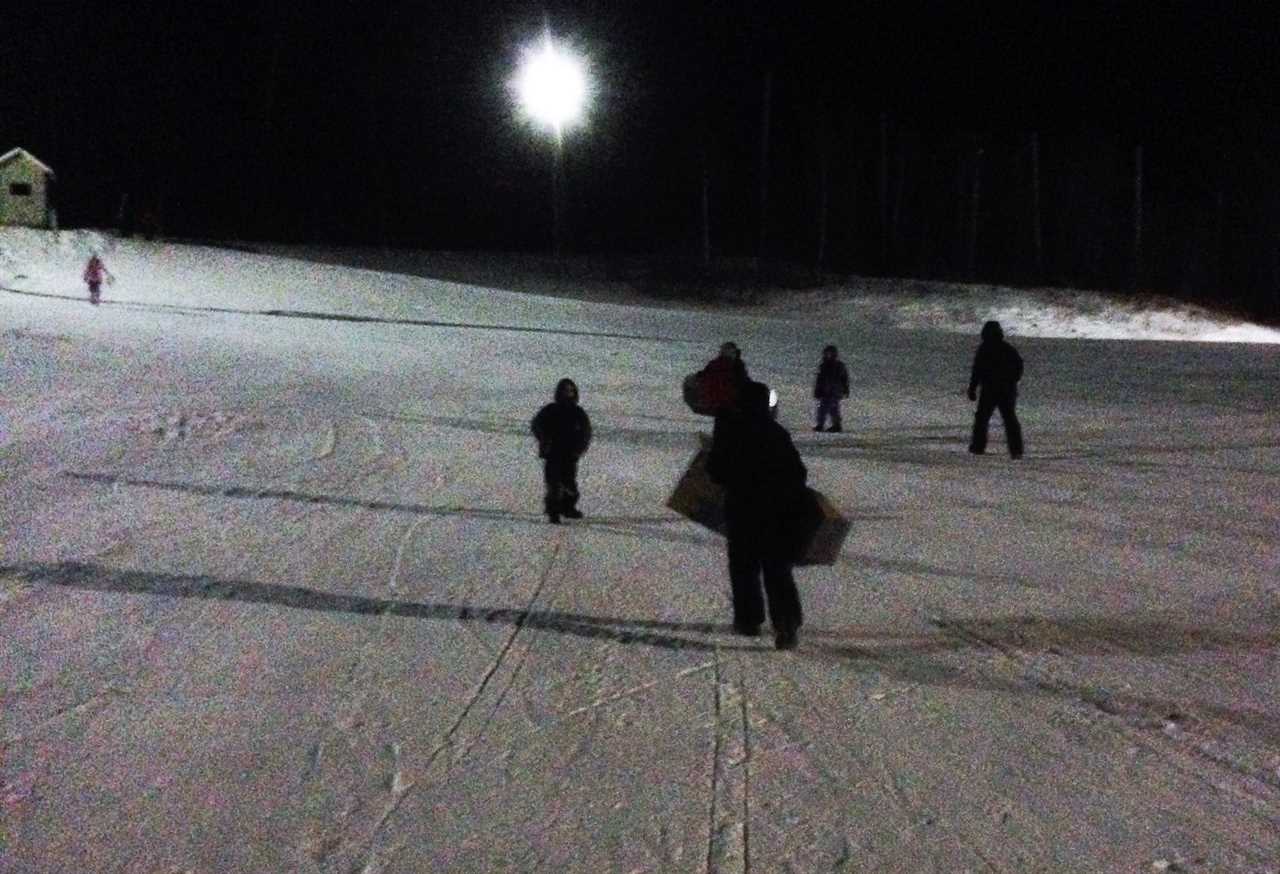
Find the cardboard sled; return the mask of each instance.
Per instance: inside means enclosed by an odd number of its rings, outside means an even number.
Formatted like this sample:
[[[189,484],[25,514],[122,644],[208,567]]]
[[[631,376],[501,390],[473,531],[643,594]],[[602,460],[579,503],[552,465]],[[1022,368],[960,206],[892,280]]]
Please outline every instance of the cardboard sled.
[[[797,529],[794,535],[798,544],[797,566],[834,564],[852,524],[839,513],[826,497],[812,488],[806,488],[807,505],[794,520]],[[724,507],[724,489],[710,479],[707,469],[709,450],[705,443],[695,455],[666,502],[666,506],[681,515],[721,535],[727,534]]]
[[[817,513],[811,528],[812,532],[802,547],[796,565],[831,565],[835,563],[845,540],[851,528],[851,522],[840,514],[825,496],[811,488],[807,488],[808,495],[816,505]]]
[[[666,502],[666,506],[681,515],[721,535],[727,534],[724,510],[725,493],[722,487],[711,480],[707,470],[709,455],[707,440],[703,435],[703,444],[695,455]]]

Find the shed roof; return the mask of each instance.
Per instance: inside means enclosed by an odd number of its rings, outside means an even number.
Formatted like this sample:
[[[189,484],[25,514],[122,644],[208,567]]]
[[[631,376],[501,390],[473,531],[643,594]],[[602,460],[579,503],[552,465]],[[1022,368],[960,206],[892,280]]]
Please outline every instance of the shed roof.
[[[34,164],[46,173],[50,175],[54,175],[54,171],[49,166],[45,164],[23,148],[16,147],[0,156],[0,166],[17,159],[22,158]]]

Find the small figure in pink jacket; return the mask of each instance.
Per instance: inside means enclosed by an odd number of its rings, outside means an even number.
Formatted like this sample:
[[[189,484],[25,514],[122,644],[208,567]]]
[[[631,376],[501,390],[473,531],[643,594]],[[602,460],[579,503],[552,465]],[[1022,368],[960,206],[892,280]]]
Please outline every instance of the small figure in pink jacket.
[[[100,298],[100,288],[104,278],[109,283],[114,282],[114,277],[107,269],[99,254],[95,252],[90,256],[83,273],[83,278],[88,286],[90,304],[98,305]]]

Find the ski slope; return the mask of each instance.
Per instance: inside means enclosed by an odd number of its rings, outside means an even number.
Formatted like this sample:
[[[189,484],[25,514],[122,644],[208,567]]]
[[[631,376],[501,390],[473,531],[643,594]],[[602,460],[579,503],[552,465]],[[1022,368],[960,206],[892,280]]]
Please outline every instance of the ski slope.
[[[25,872],[814,871],[1280,872],[1280,348],[1273,343],[1191,343],[1099,338],[1029,299],[977,301],[972,323],[943,323],[946,310],[826,293],[771,307],[691,310],[534,295],[245,252],[5,230],[0,240],[0,718],[0,869]],[[797,572],[807,620],[795,653],[731,634],[723,542],[662,505],[708,424],[680,403],[679,383],[727,338],[738,342],[753,376],[774,386],[811,478],[855,523],[839,564]],[[972,406],[963,396],[980,319],[1010,310],[1004,325],[1028,364],[1020,401],[1028,457],[1011,463],[997,423],[988,456],[965,453]],[[580,469],[585,521],[554,527],[541,516],[541,472],[527,422],[563,375],[576,379],[597,436]],[[811,375],[825,343],[838,343],[854,382],[841,436],[809,432]],[[86,302],[78,271],[94,246],[118,279],[96,309]],[[1236,325],[1232,335],[1268,340],[1265,329]]]

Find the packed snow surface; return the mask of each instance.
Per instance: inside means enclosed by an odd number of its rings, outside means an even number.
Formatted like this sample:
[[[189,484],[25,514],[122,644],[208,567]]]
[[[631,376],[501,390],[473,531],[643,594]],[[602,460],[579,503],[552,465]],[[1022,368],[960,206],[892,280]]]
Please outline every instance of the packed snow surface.
[[[1191,312],[1123,310],[1091,296],[863,283],[739,307],[654,306],[621,290],[552,296],[429,279],[418,269],[359,269],[326,260],[113,239],[89,232],[0,231],[0,869],[25,872],[814,871],[1280,872],[1280,413],[1280,353],[1275,332]],[[854,523],[838,564],[798,570],[806,620],[796,652],[731,634],[723,540],[663,507],[708,423],[682,406],[679,384],[727,339],[738,341],[752,375],[774,387],[811,479]],[[551,527],[540,513],[542,481],[527,422],[563,375],[576,379],[597,436],[580,469],[585,520]],[[997,317],[1028,364],[1019,399],[1028,456],[1010,461],[997,422],[987,456],[965,452],[972,405],[963,397],[978,329]],[[842,435],[811,432],[811,379],[824,344],[837,343],[853,377]],[[79,271],[96,248],[115,277],[98,308],[88,305]]]

